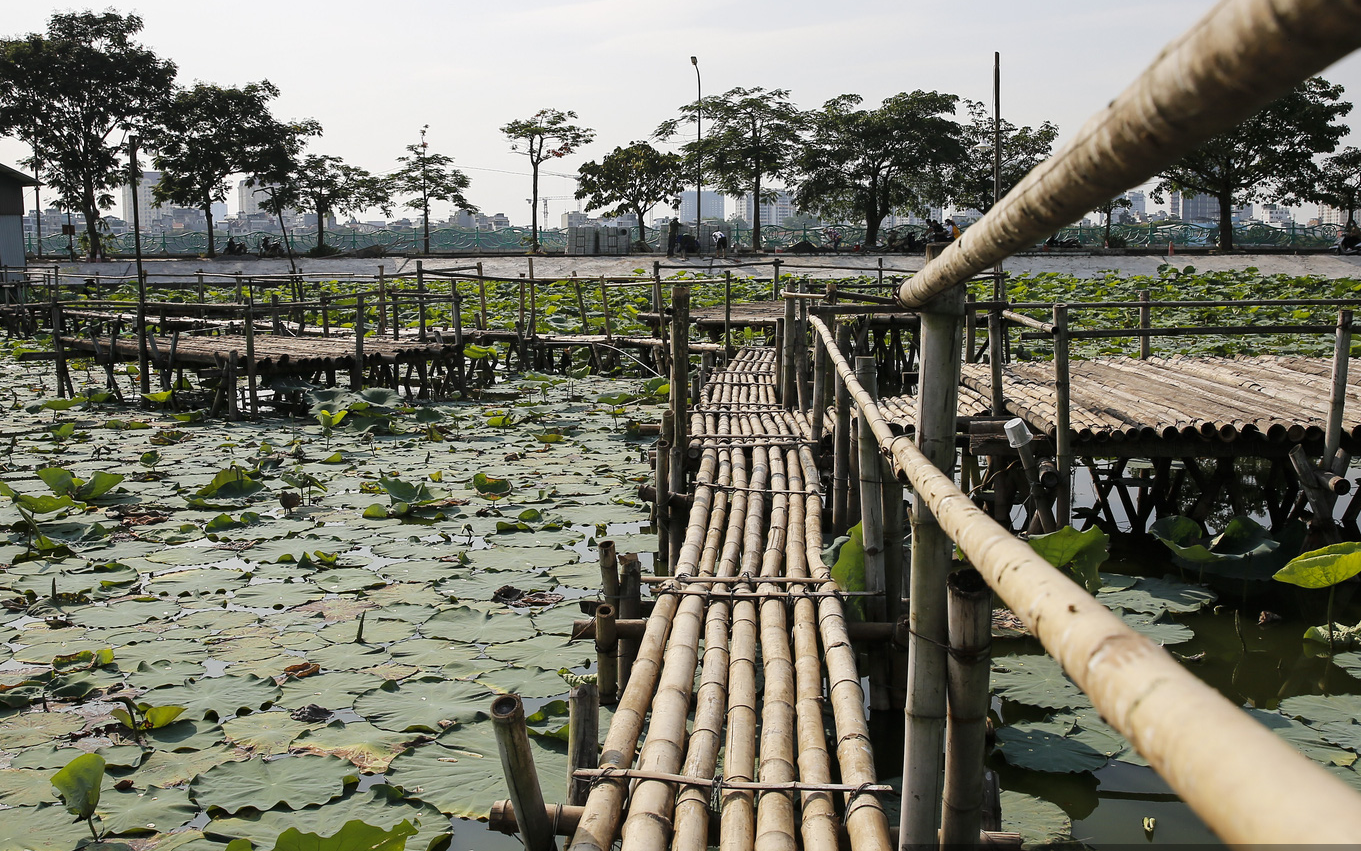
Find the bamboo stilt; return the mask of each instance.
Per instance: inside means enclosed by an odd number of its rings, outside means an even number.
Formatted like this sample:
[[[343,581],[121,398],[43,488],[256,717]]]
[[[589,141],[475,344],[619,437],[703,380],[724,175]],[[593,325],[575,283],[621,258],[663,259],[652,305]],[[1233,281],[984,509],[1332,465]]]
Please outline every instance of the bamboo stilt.
[[[356,312],[354,325],[355,339],[354,355],[350,378],[351,389],[357,391],[363,388],[364,354],[364,340],[365,308],[363,294],[357,294],[355,298],[356,304]]]
[[[600,694],[600,701],[604,704],[614,704],[618,693],[617,640],[614,629],[616,611],[612,605],[602,603],[596,607],[595,617],[596,627],[597,678]]]
[[[1331,390],[1327,422],[1325,430],[1325,443],[1321,466],[1325,470],[1332,469],[1335,457],[1341,446],[1342,423],[1346,400],[1348,367],[1350,358],[1351,341],[1352,311],[1347,309],[1339,310],[1332,363]]]
[[[521,699],[515,695],[503,695],[494,699],[490,709],[504,773],[512,803],[517,813],[526,849],[530,851],[556,851],[557,845],[552,826],[548,819],[536,769],[530,749]]]
[[[1053,307],[1054,329],[1054,361],[1056,404],[1055,437],[1056,460],[1060,478],[1057,499],[1055,523],[1060,526],[1067,526],[1071,521],[1072,477],[1073,452],[1070,420],[1071,414],[1071,389],[1069,373],[1069,345],[1067,306],[1059,304]]]
[[[948,711],[943,809],[940,842],[943,848],[962,847],[975,843],[981,827],[984,792],[984,759],[986,755],[986,725],[990,706],[989,689],[991,622],[991,592],[981,575],[972,569],[952,574],[948,579],[950,654],[948,661]]]
[[[571,805],[584,805],[589,792],[589,779],[576,776],[571,772],[579,768],[597,768],[599,756],[599,717],[600,699],[598,687],[593,683],[585,683],[572,689],[568,698],[569,718],[568,761],[569,770],[567,796],[567,803]]]
[[[851,442],[850,427],[850,397],[843,380],[839,374],[834,376],[836,413],[836,422],[834,434],[834,454],[832,524],[833,533],[839,535],[844,534],[850,526],[849,517],[850,451]],[[839,324],[836,331],[836,346],[839,354],[844,356],[849,352],[851,328],[847,325]],[[828,348],[824,342],[824,352]]]

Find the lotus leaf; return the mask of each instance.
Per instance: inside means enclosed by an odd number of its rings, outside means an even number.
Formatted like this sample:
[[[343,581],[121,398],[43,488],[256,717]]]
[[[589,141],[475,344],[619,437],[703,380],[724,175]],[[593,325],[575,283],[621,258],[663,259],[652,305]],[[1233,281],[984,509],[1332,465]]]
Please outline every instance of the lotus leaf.
[[[269,756],[286,752],[294,739],[316,725],[292,719],[288,712],[270,711],[232,718],[222,724],[222,730],[227,740],[260,756]]]
[[[228,746],[219,746],[181,752],[155,751],[136,772],[136,782],[146,787],[169,787],[183,784],[215,766],[244,758],[243,754]]]
[[[569,688],[556,671],[532,667],[506,667],[478,676],[475,681],[497,692],[517,694],[524,698],[544,698],[562,694]]]
[[[1004,657],[993,661],[992,688],[997,697],[1029,705],[1052,709],[1086,708],[1091,706],[1091,702],[1065,674],[1057,662],[1048,656],[1034,655]]]
[[[1308,757],[1320,763],[1346,767],[1356,762],[1357,754],[1337,747],[1324,738],[1320,732],[1300,722],[1280,714],[1253,708],[1248,708],[1247,712]]]
[[[68,851],[79,846],[82,840],[89,841],[89,829],[83,822],[73,819],[62,805],[50,804],[45,806],[21,806],[0,810],[0,851]]]
[[[319,664],[325,671],[348,671],[382,664],[390,660],[388,653],[382,647],[349,643],[338,643],[307,651],[306,655],[307,661]]]
[[[239,676],[227,675],[220,677],[206,677],[178,686],[167,686],[145,693],[144,699],[156,705],[178,705],[186,707],[186,718],[227,718],[268,707],[280,697],[281,691],[273,681],[253,676]]]
[[[53,740],[65,737],[82,729],[85,725],[85,718],[73,713],[44,711],[16,714],[0,719],[0,740],[6,749],[15,749],[44,744]]]
[[[58,747],[50,745],[27,748],[15,755],[11,763],[11,768],[22,769],[59,769],[87,751],[72,747]],[[134,768],[140,765],[148,752],[137,745],[116,745],[97,749],[97,753],[105,760],[107,766],[115,768]]]
[[[1062,808],[1044,799],[1009,790],[1002,790],[1001,795],[1002,825],[1004,830],[1020,833],[1027,847],[1048,845],[1070,839],[1073,824]]]
[[[1156,643],[1163,645],[1173,645],[1186,642],[1194,638],[1194,633],[1189,627],[1169,620],[1163,615],[1155,616],[1139,612],[1121,612],[1122,620],[1132,628]]]
[[[1071,728],[1067,725],[1048,723],[1010,725],[997,731],[998,747],[1004,758],[1011,764],[1024,769],[1061,773],[1077,773],[1094,771],[1106,765],[1107,755],[1082,742],[1066,737]]]
[[[190,796],[202,807],[234,813],[247,808],[266,810],[282,803],[295,810],[329,801],[343,794],[346,784],[358,779],[352,765],[344,760],[328,756],[304,755],[270,760],[254,759],[221,764],[199,775],[189,785]]]
[[[53,799],[52,794],[51,778],[57,769],[35,770],[24,768],[0,768],[0,800],[10,807],[24,807],[50,803]]]
[[[417,734],[396,732],[384,730],[362,721],[344,723],[336,721],[324,727],[310,729],[293,741],[292,746],[293,751],[336,756],[347,760],[366,773],[384,773],[393,758],[407,749],[412,743],[421,737]]]
[[[360,568],[345,568],[322,571],[312,577],[312,582],[329,593],[351,593],[381,587],[387,583],[386,579],[373,571]]]
[[[1280,703],[1279,710],[1282,714],[1296,718],[1311,726],[1333,723],[1349,723],[1361,716],[1361,695],[1330,695],[1326,696],[1303,695],[1285,699]]]
[[[294,811],[272,810],[258,813],[248,812],[213,819],[204,829],[207,834],[220,839],[247,838],[261,849],[273,848],[277,837],[291,829],[323,834],[332,833],[341,819],[359,820],[379,828],[394,826],[405,820],[419,826],[419,832],[406,843],[408,851],[436,850],[449,829],[448,819],[431,806],[402,797],[399,791],[389,786],[379,784],[363,792],[355,792],[327,805]],[[329,846],[303,846],[302,850],[290,847],[290,851],[321,851]],[[368,851],[368,845],[354,847],[354,851]],[[349,845],[337,851],[350,851]]]
[[[427,678],[396,683],[389,682],[360,696],[354,703],[354,710],[376,727],[397,732],[416,731],[439,733],[450,725],[467,724],[487,716],[493,695],[486,687],[466,681]]]
[[[412,750],[395,758],[386,773],[389,782],[402,787],[408,795],[433,806],[449,815],[462,818],[487,818],[492,804],[505,796],[505,781],[494,737],[485,731],[470,731],[468,736],[459,737],[456,747],[447,747],[441,743]],[[566,769],[565,748],[554,740],[531,736],[530,744],[542,789],[566,788]]]
[[[1324,588],[1333,586],[1361,573],[1361,543],[1348,542],[1332,545],[1303,554],[1294,559],[1274,575],[1274,579],[1307,588]]]
[[[99,803],[105,772],[106,763],[103,757],[92,753],[83,753],[54,774],[51,779],[53,790],[61,799],[68,812],[82,820],[91,820]]]
[[[111,790],[104,794],[97,809],[102,823],[109,834],[116,835],[163,833],[178,829],[190,821],[197,813],[199,808],[191,802],[187,791],[183,789],[150,788],[143,791],[129,790],[125,791]]]
[[[224,738],[220,725],[211,721],[183,719],[159,728],[154,728],[143,733],[143,740],[149,745],[154,745],[160,750],[172,752],[181,752],[207,749],[222,742]]]
[[[1102,590],[1095,598],[1102,604],[1113,609],[1117,608],[1157,615],[1167,611],[1175,613],[1189,613],[1197,611],[1215,600],[1217,596],[1207,588],[1166,579],[1140,578],[1131,588],[1112,591]]]
[[[1354,677],[1361,679],[1361,652],[1336,653],[1332,658],[1333,663],[1343,668],[1349,674]]]
[[[272,582],[253,584],[233,594],[232,603],[247,608],[266,608],[281,609],[300,605],[320,597],[324,592],[312,583],[299,581],[300,582]]]
[[[560,668],[571,668],[594,661],[594,647],[588,642],[574,642],[561,635],[541,635],[531,639],[490,646],[486,650],[486,655],[500,661],[517,665],[539,665],[555,671]]]
[[[1061,569],[1071,567],[1073,574],[1089,593],[1096,593],[1101,587],[1099,568],[1109,555],[1109,537],[1096,526],[1081,532],[1069,525],[1054,532],[1033,536],[1029,540],[1031,547],[1052,565]]]
[[[356,696],[378,687],[382,684],[382,678],[354,671],[336,671],[288,681],[283,686],[279,705],[290,708],[298,708],[314,704],[332,710],[349,709],[353,704]]]
[[[428,637],[466,643],[487,644],[499,644],[533,637],[536,631],[532,621],[527,615],[507,611],[490,613],[466,606],[458,606],[440,612],[421,625],[421,633]]]

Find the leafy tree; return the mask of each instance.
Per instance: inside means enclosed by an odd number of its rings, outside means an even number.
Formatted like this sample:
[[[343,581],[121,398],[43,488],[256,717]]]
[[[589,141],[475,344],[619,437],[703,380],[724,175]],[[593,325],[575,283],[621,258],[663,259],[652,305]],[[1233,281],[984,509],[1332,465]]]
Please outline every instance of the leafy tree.
[[[58,12],[49,17],[48,32],[0,41],[0,134],[16,136],[32,146],[35,156],[26,162],[39,165],[43,180],[54,189],[60,205],[83,214],[91,258],[100,253],[99,212],[112,206],[112,189],[127,180],[120,147],[124,134],[145,132],[156,124],[172,94],[176,67],[131,39],[143,28],[141,17],[113,12]]]
[[[1104,216],[1105,223],[1104,244],[1110,248],[1112,219],[1114,211],[1118,209],[1130,209],[1133,205],[1133,201],[1124,195],[1110,199],[1097,207],[1096,211]]]
[[[525,153],[530,161],[532,172],[532,195],[530,203],[531,235],[531,251],[537,252],[539,248],[537,217],[539,175],[540,165],[547,159],[564,157],[593,140],[596,135],[593,130],[569,123],[570,119],[577,119],[576,112],[551,109],[542,109],[529,118],[511,121],[500,129],[511,142],[511,151]]]
[[[981,102],[965,100],[970,122],[963,126],[964,162],[955,170],[952,180],[951,198],[958,205],[987,212],[994,203],[995,121]],[[1058,133],[1058,127],[1047,120],[1037,128],[1025,126],[1019,128],[1004,119],[1001,123],[1001,192],[999,197],[1003,197],[1031,170],[1050,155],[1053,143]]]
[[[235,173],[253,173],[265,167],[271,151],[281,143],[280,136],[290,132],[289,126],[276,121],[270,114],[267,103],[278,95],[278,89],[266,80],[239,88],[200,83],[176,93],[167,111],[164,126],[157,131],[153,141],[158,151],[153,163],[161,173],[160,183],[153,189],[156,201],[203,209],[208,231],[208,256],[215,256],[212,203],[225,201],[230,187],[227,178]]]
[[[763,186],[763,178],[780,179],[790,175],[802,124],[801,114],[788,99],[788,90],[738,87],[720,95],[705,98],[680,108],[681,117],[663,122],[654,133],[658,139],[670,139],[685,125],[694,121],[697,113],[710,122],[702,137],[683,146],[688,173],[699,171],[724,194],[739,196],[749,192],[759,201],[772,201],[776,193]],[[752,225],[752,248],[761,247],[759,202]]]
[[[453,159],[443,154],[429,153],[426,139],[427,125],[420,130],[421,139],[419,143],[406,146],[409,155],[397,158],[401,166],[391,177],[392,189],[395,194],[416,196],[403,206],[422,212],[424,224],[424,253],[430,254],[430,201],[445,201],[471,211],[476,211],[476,207],[469,203],[463,193],[468,189],[470,182],[466,174],[453,167]]]
[[[827,218],[851,220],[864,218],[866,225],[865,244],[875,245],[881,221],[894,210],[907,209],[923,215],[930,206],[943,202],[947,193],[945,181],[952,169],[961,164],[965,155],[962,130],[952,117],[958,99],[955,95],[918,91],[891,96],[877,109],[856,109],[863,99],[852,93],[828,100],[821,109],[808,114],[812,134],[797,159],[798,185],[794,200],[800,209],[813,210]]]
[[[1220,207],[1220,247],[1225,250],[1233,249],[1232,207],[1257,199],[1292,200],[1293,189],[1309,184],[1319,174],[1314,155],[1333,151],[1348,128],[1336,121],[1349,113],[1353,105],[1340,99],[1344,89],[1317,76],[1301,82],[1294,90],[1264,108],[1237,127],[1212,138],[1160,174],[1152,197],[1160,202],[1167,191],[1210,195],[1218,200]]]
[[[253,157],[252,168],[247,173],[246,185],[267,196],[261,203],[261,208],[276,215],[288,254],[291,269],[296,272],[293,262],[292,244],[287,230],[284,226],[283,211],[291,208],[297,200],[295,176],[301,169],[302,148],[308,137],[321,135],[322,129],[318,122],[309,119],[295,122],[277,122],[266,143]]]
[[[587,162],[579,168],[577,199],[586,201],[586,211],[609,208],[606,215],[617,216],[631,212],[637,217],[640,241],[646,241],[644,215],[658,203],[677,204],[682,184],[682,158],[676,154],[661,152],[645,142],[636,142],[627,147],[617,147],[599,162]]]
[[[374,207],[381,208],[386,216],[391,213],[391,193],[386,181],[375,177],[364,169],[346,164],[339,157],[310,155],[299,162],[291,174],[274,174],[279,184],[262,206],[279,215],[284,208],[312,211],[317,217],[317,254],[325,253],[324,233],[325,219],[334,214],[344,214]]]
[[[1353,147],[1347,147],[1335,155],[1324,159],[1317,172],[1302,184],[1294,187],[1292,193],[1296,199],[1325,204],[1339,210],[1346,210],[1348,226],[1355,224],[1355,212],[1361,205],[1361,151]]]

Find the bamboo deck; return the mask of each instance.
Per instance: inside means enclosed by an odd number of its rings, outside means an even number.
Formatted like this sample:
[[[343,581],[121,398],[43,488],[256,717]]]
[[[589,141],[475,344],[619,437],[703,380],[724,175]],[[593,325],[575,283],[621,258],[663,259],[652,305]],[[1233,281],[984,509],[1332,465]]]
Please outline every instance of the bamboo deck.
[[[670,581],[653,587],[657,598],[601,751],[600,765],[570,848],[608,850],[621,834],[624,849],[704,848],[710,845],[711,796],[721,847],[767,847],[841,848],[840,831],[848,831],[854,848],[889,849],[892,844],[876,778],[864,697],[840,597],[822,558],[822,500],[809,420],[803,413],[779,409],[775,396],[775,352],[748,348],[705,385],[700,406],[690,415],[688,432],[700,446],[700,461],[684,536]],[[823,663],[835,729],[829,740],[823,718]]]
[[[259,374],[308,374],[327,369],[349,370],[353,365],[356,344],[353,337],[289,336],[258,334],[254,338],[255,367]],[[247,338],[241,335],[181,336],[177,340],[167,337],[154,337],[154,348],[165,356],[173,349],[175,365],[211,367],[234,351],[243,358],[247,350]],[[456,352],[457,346],[447,344],[369,337],[364,340],[364,360],[402,363],[436,360]],[[92,353],[96,351],[109,352],[111,341],[109,337],[83,337],[63,336],[63,345],[68,349]],[[138,340],[134,337],[120,337],[113,341],[116,360],[136,360],[138,356]]]

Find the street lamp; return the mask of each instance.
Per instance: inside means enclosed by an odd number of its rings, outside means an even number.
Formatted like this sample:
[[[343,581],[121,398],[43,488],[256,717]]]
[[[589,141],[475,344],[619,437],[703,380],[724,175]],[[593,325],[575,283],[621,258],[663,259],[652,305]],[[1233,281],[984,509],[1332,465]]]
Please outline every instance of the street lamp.
[[[696,56],[691,55],[690,60],[696,71],[697,87],[696,116],[697,139],[696,166],[697,189],[696,198],[696,238],[699,242],[699,249],[697,253],[702,253],[703,246],[702,239],[702,172],[700,154],[698,148],[698,144],[702,139],[701,119],[702,101],[702,82]]]

